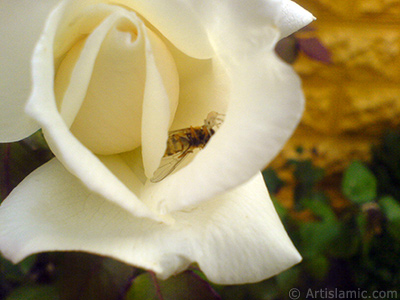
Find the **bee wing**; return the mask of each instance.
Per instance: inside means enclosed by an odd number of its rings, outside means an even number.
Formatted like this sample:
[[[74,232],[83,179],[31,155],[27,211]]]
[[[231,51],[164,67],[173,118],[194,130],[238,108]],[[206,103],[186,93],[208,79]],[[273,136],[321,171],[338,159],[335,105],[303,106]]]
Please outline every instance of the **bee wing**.
[[[193,153],[190,151],[191,147],[189,145],[185,150],[181,151],[169,156],[163,157],[161,161],[160,166],[154,173],[152,179],[151,177],[150,182],[155,183],[162,181],[164,179],[173,172],[180,163],[187,157],[189,153]]]

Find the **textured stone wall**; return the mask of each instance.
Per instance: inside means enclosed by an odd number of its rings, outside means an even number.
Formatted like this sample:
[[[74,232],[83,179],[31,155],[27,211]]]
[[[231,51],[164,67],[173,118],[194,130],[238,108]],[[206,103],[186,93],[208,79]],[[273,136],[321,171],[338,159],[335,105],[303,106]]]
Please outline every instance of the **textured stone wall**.
[[[304,55],[300,55],[294,66],[302,78],[307,101],[306,110],[301,125],[293,137],[272,165],[279,168],[287,158],[312,157],[316,164],[327,169],[328,174],[340,171],[353,159],[369,159],[370,144],[376,142],[385,130],[400,125],[400,0],[297,0],[298,3],[313,13],[318,19],[311,25],[317,30],[296,35],[317,36],[324,45],[332,52],[332,64],[326,64],[309,59]],[[294,149],[299,146],[305,150],[300,156]]]

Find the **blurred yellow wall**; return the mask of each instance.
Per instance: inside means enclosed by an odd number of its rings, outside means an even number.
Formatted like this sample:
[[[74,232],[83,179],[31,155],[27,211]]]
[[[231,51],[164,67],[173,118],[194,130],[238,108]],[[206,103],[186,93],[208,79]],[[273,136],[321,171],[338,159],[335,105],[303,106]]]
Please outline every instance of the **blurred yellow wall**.
[[[311,25],[316,31],[297,33],[297,37],[314,35],[332,52],[332,64],[326,64],[311,60],[301,53],[294,66],[302,78],[307,103],[304,117],[300,126],[282,152],[272,165],[279,168],[287,158],[312,158],[316,164],[327,169],[327,174],[341,171],[353,159],[369,159],[370,145],[377,140],[385,130],[400,125],[400,0],[297,0],[295,1],[313,13],[318,19]],[[299,145],[305,150],[301,156],[295,150]]]

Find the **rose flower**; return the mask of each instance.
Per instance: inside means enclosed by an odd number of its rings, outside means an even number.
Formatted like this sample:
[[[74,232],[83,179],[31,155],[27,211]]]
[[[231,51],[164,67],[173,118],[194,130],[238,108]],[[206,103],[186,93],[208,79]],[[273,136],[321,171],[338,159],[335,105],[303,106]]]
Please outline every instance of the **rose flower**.
[[[15,263],[31,254],[44,251],[84,251],[110,257],[152,271],[164,279],[196,263],[211,281],[223,284],[255,282],[277,274],[302,260],[288,237],[274,209],[260,172],[279,151],[298,123],[303,109],[303,97],[299,80],[292,68],[281,61],[274,52],[276,41],[313,21],[313,16],[290,0],[118,0],[14,1],[8,0],[1,3],[2,54],[0,60],[1,123],[0,136],[3,142],[19,141],[41,128],[55,158],[32,173],[12,191],[0,208],[0,251]],[[150,181],[165,159],[169,132],[175,131],[183,137],[173,159],[187,149],[186,164],[178,167],[156,182]],[[192,131],[205,133],[204,120],[210,112],[216,112],[220,119],[219,129],[207,128],[209,140],[201,151],[187,146]]]

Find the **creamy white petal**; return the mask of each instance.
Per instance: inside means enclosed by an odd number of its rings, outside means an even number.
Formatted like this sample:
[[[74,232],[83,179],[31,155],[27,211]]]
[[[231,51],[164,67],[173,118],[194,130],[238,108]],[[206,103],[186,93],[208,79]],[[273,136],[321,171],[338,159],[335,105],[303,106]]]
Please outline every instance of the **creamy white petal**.
[[[91,82],[93,69],[102,44],[106,36],[110,30],[121,17],[120,13],[114,13],[107,18],[92,32],[84,43],[83,47],[79,54],[79,58],[75,63],[67,88],[63,94],[63,98],[61,102],[60,113],[68,127],[72,125],[80,109],[88,91],[89,83]]]
[[[155,37],[150,31],[146,39],[145,45],[146,51],[146,78],[143,102],[142,129],[142,151],[144,168],[146,176],[150,178],[159,166],[161,158],[165,151],[168,134],[168,130],[172,122],[173,117],[175,113],[178,102],[178,81],[173,85],[176,92],[172,95],[173,99],[170,98],[171,93],[168,93],[168,89],[162,76],[174,78],[178,78],[176,67],[168,67],[169,73],[162,74],[158,67],[157,62],[161,63],[162,58],[156,59],[154,50],[158,48],[166,48],[159,39]],[[167,50],[164,50],[164,61],[173,61]],[[170,65],[174,64],[171,62]]]
[[[68,13],[68,18],[72,20],[79,12],[92,5],[103,3],[124,6],[131,9],[140,14],[182,51],[193,57],[202,59],[209,58],[213,55],[213,51],[210,45],[207,34],[201,22],[198,18],[191,5],[191,1],[171,0],[172,1],[156,0],[88,0],[84,1],[80,0],[70,0],[66,2]],[[69,30],[70,23],[64,23],[59,32],[61,40],[64,34]]]
[[[274,37],[272,29],[276,26],[275,20],[280,13],[281,5],[281,0],[249,0],[245,1],[237,0],[223,0],[219,1],[191,1],[191,4],[198,13],[200,18],[203,23],[205,28],[208,33],[211,44],[215,52],[215,43],[229,47],[234,47],[234,51],[249,51],[253,47],[265,47],[274,43]]]
[[[138,175],[135,172],[135,168],[130,166],[131,161],[124,161],[124,155],[116,155],[104,155],[106,156],[99,155],[97,156],[106,167],[116,176],[122,181],[125,186],[129,188],[135,195],[141,195],[144,185],[140,177],[140,171]],[[135,161],[141,161],[140,158],[135,158]],[[126,152],[128,153],[132,153],[133,156],[135,152]]]
[[[139,225],[143,222],[149,226],[155,226],[159,223],[146,218],[135,218],[127,211],[88,190],[81,182],[64,168],[57,160],[54,159],[33,172],[20,184],[15,188],[2,204],[0,208],[0,248],[4,255],[15,262],[33,253],[44,251],[59,250],[81,250],[113,256],[121,258],[118,251],[119,245],[112,242],[112,235],[122,244],[126,233],[126,228],[121,227],[120,218],[128,223],[133,221],[132,226]],[[106,164],[113,164],[109,159]],[[124,247],[132,246],[127,243]]]
[[[200,206],[193,219],[199,222],[197,237],[199,238],[195,259],[199,264],[201,269],[211,281],[222,284],[226,284],[256,282],[275,275],[301,261],[301,257],[290,240],[276,212],[268,193],[261,172],[243,185],[238,187],[231,191],[216,198],[207,204]]]
[[[58,0],[46,0],[40,1],[22,0],[18,1],[10,0],[5,0],[0,2],[0,33],[1,39],[0,54],[0,142],[10,142],[19,140],[28,136],[39,129],[39,125],[24,113],[24,105],[31,91],[31,83],[30,60],[32,55],[33,49],[42,30],[47,16],[50,10],[54,7]]]
[[[260,174],[249,182],[231,192],[193,210],[174,214],[175,223],[168,225],[152,221],[146,218],[136,218],[121,208],[87,190],[78,180],[64,169],[57,161],[53,160],[30,175],[13,191],[0,208],[0,247],[6,257],[16,262],[33,253],[45,251],[66,250],[84,251],[109,256],[133,265],[152,270],[161,278],[166,278],[185,269],[191,262],[198,262],[208,278],[217,283],[226,283],[233,284],[259,281],[275,274],[298,262],[301,258],[288,238],[275,212]]]
[[[54,81],[53,42],[58,23],[61,21],[65,12],[65,7],[61,6],[53,12],[48,22],[45,31],[40,41],[35,49],[33,64],[33,73],[34,85],[33,92],[27,105],[27,112],[41,124],[44,134],[49,145],[55,155],[71,173],[81,179],[88,188],[103,196],[118,205],[126,209],[137,216],[145,216],[156,219],[160,219],[155,213],[150,211],[137,197],[134,193],[130,190],[89,150],[73,136],[68,127],[57,110],[53,86]]]
[[[229,75],[219,61],[215,59],[200,60],[192,58],[176,50],[172,50],[179,74],[180,86],[179,106],[174,118],[174,122],[170,129],[173,130],[203,125],[206,117],[212,110],[222,114],[226,112],[230,98],[230,82]]]
[[[133,9],[142,15],[156,28],[174,44],[178,48],[185,53],[193,57],[201,59],[210,58],[213,54],[213,50],[210,45],[208,37],[200,19],[197,16],[196,12],[193,10],[192,1],[172,0],[168,1],[162,0],[118,0],[109,2],[125,5]]]
[[[289,35],[307,25],[316,18],[309,12],[294,2],[289,0],[282,0],[282,7],[280,11],[279,16],[276,21],[281,33],[281,38],[285,37]]]
[[[201,201],[206,200],[247,181],[272,160],[290,136],[297,125],[303,112],[304,101],[299,78],[292,69],[278,58],[274,51],[275,45],[281,35],[277,23],[284,7],[281,0],[267,1],[252,0],[250,4],[237,0],[233,1],[203,2],[198,7],[199,14],[203,17],[204,25],[209,33],[209,37],[216,54],[213,60],[219,60],[229,76],[231,86],[229,104],[224,123],[208,144],[188,166],[171,175],[156,185],[148,186],[145,191],[146,198],[157,202],[155,206],[165,213],[197,205]]]
[[[141,138],[142,112],[144,105],[145,86],[150,81],[145,78],[149,76],[147,58],[154,48],[146,49],[148,42],[148,31],[133,12],[124,10],[125,13],[119,15],[118,21],[107,30],[106,38],[102,41],[100,51],[97,55],[93,55],[96,63],[90,78],[90,84],[82,106],[71,128],[71,132],[86,146],[96,154],[114,154],[133,150],[141,145]],[[176,72],[176,68],[171,68],[168,78],[177,80]],[[154,104],[157,108],[163,106],[155,104],[162,101],[158,97],[154,97]],[[76,90],[73,85],[69,84],[70,90]],[[96,32],[98,28],[89,36],[88,41]],[[177,103],[178,92],[173,96]],[[168,104],[165,113],[169,118]],[[107,19],[114,16],[110,15]],[[164,49],[167,54],[168,50]]]
[[[229,65],[232,85],[231,100],[223,125],[213,137],[204,150],[200,151],[191,164],[176,173],[169,176],[161,182],[148,188],[148,197],[158,201],[160,209],[164,212],[194,205],[247,181],[272,160],[292,133],[299,121],[303,110],[303,97],[298,77],[289,66],[283,63],[271,53],[255,53],[254,57],[250,57]]]

